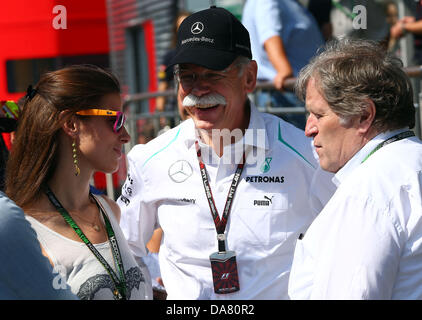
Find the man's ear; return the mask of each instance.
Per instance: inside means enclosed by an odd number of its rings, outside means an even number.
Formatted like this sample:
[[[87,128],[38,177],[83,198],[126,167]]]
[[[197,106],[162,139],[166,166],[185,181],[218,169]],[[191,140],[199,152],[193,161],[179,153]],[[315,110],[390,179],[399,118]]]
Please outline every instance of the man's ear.
[[[73,139],[75,138],[79,131],[79,126],[77,117],[69,112],[68,110],[64,111],[61,111],[59,115],[59,121],[63,122],[62,127],[64,133]]]
[[[248,93],[249,93],[253,92],[256,86],[257,76],[257,64],[255,60],[251,60],[251,61],[246,67],[244,73],[245,71],[245,88],[247,92]]]
[[[358,127],[359,125],[358,131],[363,134],[366,134],[370,129],[374,121],[376,114],[376,108],[374,103],[372,100],[368,99],[365,103],[366,103],[366,108],[364,112],[360,117]]]

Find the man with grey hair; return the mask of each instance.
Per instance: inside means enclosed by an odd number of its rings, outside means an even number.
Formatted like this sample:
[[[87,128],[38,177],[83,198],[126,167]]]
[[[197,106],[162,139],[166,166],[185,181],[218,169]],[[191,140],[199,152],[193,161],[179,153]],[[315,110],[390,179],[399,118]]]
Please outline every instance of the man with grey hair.
[[[306,101],[306,107],[309,112],[305,134],[313,139],[322,169],[335,173],[333,181],[338,187],[335,193],[304,235],[297,241],[289,285],[289,296],[294,299],[422,299],[422,143],[411,130],[415,123],[415,112],[411,82],[402,69],[401,61],[391,56],[375,43],[369,41],[344,39],[331,44],[300,73],[297,84],[298,95]]]
[[[295,240],[308,226],[332,194],[328,178],[321,175],[312,148],[312,140],[304,136],[303,131],[275,116],[259,112],[247,96],[256,88],[257,64],[252,58],[248,31],[228,10],[212,7],[193,14],[185,19],[179,28],[177,51],[171,63],[176,65],[175,77],[179,83],[178,97],[190,118],[145,145],[135,146],[128,155],[129,165],[128,177],[118,201],[122,211],[121,226],[135,256],[142,257],[147,253],[145,246],[157,226],[162,228],[163,236],[159,253],[160,271],[169,299],[287,299],[288,278],[292,260]],[[314,182],[319,188],[312,188]]]

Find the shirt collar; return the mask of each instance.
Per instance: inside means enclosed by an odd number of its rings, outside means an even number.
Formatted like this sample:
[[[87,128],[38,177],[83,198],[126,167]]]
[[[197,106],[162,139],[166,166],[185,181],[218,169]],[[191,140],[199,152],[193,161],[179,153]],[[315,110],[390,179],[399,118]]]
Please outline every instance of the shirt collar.
[[[265,129],[265,122],[261,113],[257,109],[253,102],[250,100],[250,118],[248,128],[253,134],[244,136],[238,141],[227,148],[232,148],[240,144],[244,144],[246,150],[246,146],[252,146],[257,148],[261,148],[267,150],[269,149],[269,142],[267,132]],[[199,137],[198,133],[195,129],[194,123],[192,119],[189,119],[185,121],[186,123],[186,127],[185,144],[188,149],[194,146],[195,141],[198,140],[201,147],[208,147],[202,143]],[[265,135],[265,143],[257,139],[257,129],[264,130],[262,131]]]
[[[336,173],[332,179],[333,183],[338,187],[362,162],[368,155],[374,149],[378,146],[377,145],[393,136],[405,131],[409,130],[409,128],[402,128],[397,130],[384,132],[379,134],[372,139],[357,152],[340,170]]]
[[[186,126],[186,128],[183,128],[183,131],[184,135],[183,135],[185,146],[186,144],[187,149],[189,149],[193,146],[195,142],[198,138],[197,137],[194,123],[192,119],[190,118],[189,118],[182,123],[183,126]]]

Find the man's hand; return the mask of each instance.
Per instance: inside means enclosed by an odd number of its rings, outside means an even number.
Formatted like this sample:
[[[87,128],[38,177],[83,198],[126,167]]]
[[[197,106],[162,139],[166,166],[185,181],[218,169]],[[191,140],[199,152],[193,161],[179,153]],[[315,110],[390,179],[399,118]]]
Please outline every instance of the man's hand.
[[[293,76],[293,70],[285,52],[283,42],[280,36],[273,36],[265,41],[264,46],[270,61],[273,65],[277,73],[276,77],[273,80],[274,85],[277,90],[283,91],[283,84],[285,79]]]
[[[404,25],[407,24],[411,24],[415,23],[415,18],[410,16],[406,16],[396,22],[390,29],[390,36],[395,39],[398,39],[404,36],[406,32],[405,28],[404,30]]]
[[[283,91],[283,87],[285,79],[292,77],[293,77],[293,72],[287,73],[283,71],[278,73],[277,74],[273,80],[274,85],[277,90]]]

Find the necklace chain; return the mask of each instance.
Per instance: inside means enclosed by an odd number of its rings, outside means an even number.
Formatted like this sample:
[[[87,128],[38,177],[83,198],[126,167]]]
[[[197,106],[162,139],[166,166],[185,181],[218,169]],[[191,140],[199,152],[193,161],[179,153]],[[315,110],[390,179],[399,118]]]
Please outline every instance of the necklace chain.
[[[100,225],[96,224],[98,223],[88,221],[87,219],[83,218],[82,217],[82,216],[74,214],[70,215],[74,217],[75,217],[81,220],[86,224],[90,225],[90,227],[94,229],[96,232],[100,232],[101,230]]]
[[[87,219],[82,217],[81,215],[72,213],[71,216],[80,219],[84,224],[88,225],[97,232],[100,232],[101,230],[101,223],[99,224],[95,223],[95,218],[94,216],[94,221],[92,222]],[[97,211],[96,217],[100,216],[98,214],[99,212]],[[90,199],[91,200],[92,200],[91,196]]]

